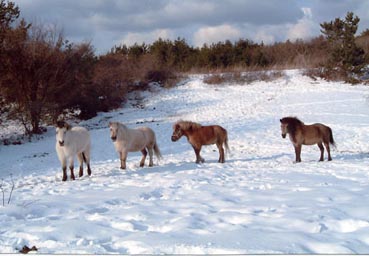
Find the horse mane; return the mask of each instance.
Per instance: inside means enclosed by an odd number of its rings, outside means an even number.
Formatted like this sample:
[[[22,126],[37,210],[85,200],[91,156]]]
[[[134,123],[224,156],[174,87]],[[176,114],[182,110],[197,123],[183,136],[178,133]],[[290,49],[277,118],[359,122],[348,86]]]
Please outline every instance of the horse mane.
[[[109,122],[109,126],[116,125],[119,129],[119,127],[123,128],[127,127],[125,125],[119,122],[115,121],[111,122]]]
[[[180,120],[181,121],[177,121],[174,125],[174,127],[178,125],[181,129],[185,131],[190,130],[196,130],[202,127],[202,125],[201,124],[190,121],[186,121]]]
[[[288,131],[291,135],[294,139],[295,137],[295,135],[298,128],[301,128],[302,125],[304,125],[304,123],[296,117],[285,117],[280,120],[280,122],[283,124],[288,124]]]
[[[66,128],[68,130],[72,128],[72,126],[66,122],[62,120],[58,121],[57,120],[56,127],[61,128]]]
[[[119,139],[121,139],[125,137],[127,132],[128,127],[123,124],[119,122],[109,122],[109,126],[116,125],[117,129],[117,135]]]

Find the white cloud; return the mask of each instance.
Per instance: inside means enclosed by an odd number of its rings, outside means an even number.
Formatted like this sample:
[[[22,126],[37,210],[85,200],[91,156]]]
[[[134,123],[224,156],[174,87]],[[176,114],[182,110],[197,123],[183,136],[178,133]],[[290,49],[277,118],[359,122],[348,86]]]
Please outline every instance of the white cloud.
[[[274,42],[275,40],[275,36],[271,33],[265,30],[262,29],[258,31],[255,36],[255,41],[259,43],[263,42],[265,44],[270,44]]]
[[[174,38],[173,32],[167,29],[159,29],[153,31],[149,33],[145,32],[141,33],[128,33],[121,41],[121,43],[128,45],[132,45],[135,43],[139,43],[137,44],[144,43],[149,44],[154,42],[155,41],[160,38],[165,39],[170,39]]]
[[[304,14],[303,18],[301,19],[288,30],[287,35],[287,39],[293,40],[300,39],[308,39],[316,35],[314,28],[318,25],[313,21],[312,10],[309,8],[302,8],[302,10]]]
[[[47,23],[57,24],[64,28],[66,38],[79,41],[90,40],[100,53],[122,42],[131,44],[137,41],[138,43],[155,41],[159,36],[166,39],[174,39],[178,37],[183,37],[193,45],[200,46],[204,43],[220,42],[228,39],[232,41],[241,38],[249,39],[258,42],[270,43],[283,41],[287,39],[294,40],[298,38],[307,39],[320,34],[320,23],[330,21],[337,17],[345,17],[347,11],[352,11],[360,17],[359,33],[369,27],[368,9],[369,1],[357,0],[338,1],[334,0],[326,1],[266,0],[262,1],[258,0],[154,0],[65,0],[61,1],[39,0],[14,0],[20,8],[22,17],[29,21],[38,20]]]
[[[201,46],[205,43],[209,44],[227,40],[236,40],[242,37],[240,30],[227,24],[224,25],[211,27],[203,27],[194,33],[194,37],[193,42],[195,46]]]

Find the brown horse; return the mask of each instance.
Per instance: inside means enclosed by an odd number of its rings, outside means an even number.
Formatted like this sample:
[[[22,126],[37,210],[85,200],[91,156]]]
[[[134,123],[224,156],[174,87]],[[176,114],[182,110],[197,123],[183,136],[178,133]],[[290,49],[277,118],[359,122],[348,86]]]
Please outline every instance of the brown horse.
[[[296,117],[285,117],[281,119],[280,118],[281,126],[282,137],[285,138],[288,132],[291,141],[295,148],[296,162],[301,162],[301,149],[302,145],[310,145],[317,144],[320,150],[321,154],[319,161],[324,161],[324,150],[323,143],[328,153],[328,161],[332,160],[330,153],[330,144],[335,146],[333,135],[331,128],[325,125],[318,123],[310,125],[306,125]]]
[[[219,152],[219,163],[224,163],[225,161],[223,143],[227,151],[229,150],[228,144],[228,140],[227,131],[222,127],[218,125],[204,126],[200,124],[194,122],[188,121],[177,121],[173,126],[173,133],[171,139],[174,142],[180,139],[183,135],[187,137],[188,141],[192,146],[195,152],[196,156],[196,163],[203,163],[205,160],[200,156],[200,152],[203,145],[207,145],[216,144],[218,148]]]

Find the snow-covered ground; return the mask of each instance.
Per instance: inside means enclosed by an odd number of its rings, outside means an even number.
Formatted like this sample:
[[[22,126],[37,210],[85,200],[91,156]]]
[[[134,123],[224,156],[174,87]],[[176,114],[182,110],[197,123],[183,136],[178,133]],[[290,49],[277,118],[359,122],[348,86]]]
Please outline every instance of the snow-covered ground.
[[[36,246],[40,253],[158,254],[269,253],[369,253],[369,118],[368,87],[313,80],[294,71],[288,71],[284,77],[272,82],[258,82],[242,85],[205,85],[200,76],[193,76],[186,82],[171,89],[156,90],[146,95],[143,109],[127,106],[114,112],[104,113],[93,119],[79,124],[90,129],[92,140],[92,175],[65,182],[61,181],[62,173],[55,151],[55,132],[51,127],[42,140],[24,145],[0,146],[0,178],[4,179],[5,201],[9,197],[11,174],[16,184],[10,204],[0,208],[0,252],[11,253],[25,246]],[[120,121],[132,128],[143,124],[154,129],[164,158],[153,167],[139,168],[140,153],[129,153],[125,172],[119,169],[120,163],[109,136],[108,121]],[[337,147],[332,153],[333,162],[318,162],[319,150],[317,146],[302,146],[302,163],[294,164],[294,150],[290,140],[281,138],[279,119],[289,115],[297,116],[306,123],[322,122],[332,128]],[[195,154],[185,138],[175,143],[171,142],[172,124],[179,119],[190,120],[205,124],[219,124],[228,130],[230,150],[225,164],[217,164],[218,154],[215,146],[203,147],[202,154],[207,161],[203,164],[194,164]]]

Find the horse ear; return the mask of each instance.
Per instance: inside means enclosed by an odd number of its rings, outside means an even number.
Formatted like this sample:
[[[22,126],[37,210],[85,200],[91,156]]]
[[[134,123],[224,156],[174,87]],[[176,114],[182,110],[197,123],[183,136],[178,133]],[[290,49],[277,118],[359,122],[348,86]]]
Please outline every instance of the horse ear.
[[[64,121],[57,121],[55,126],[58,128],[63,128],[65,125]]]
[[[71,128],[71,124],[70,126],[68,123],[65,123],[64,127],[68,130],[72,129]]]

